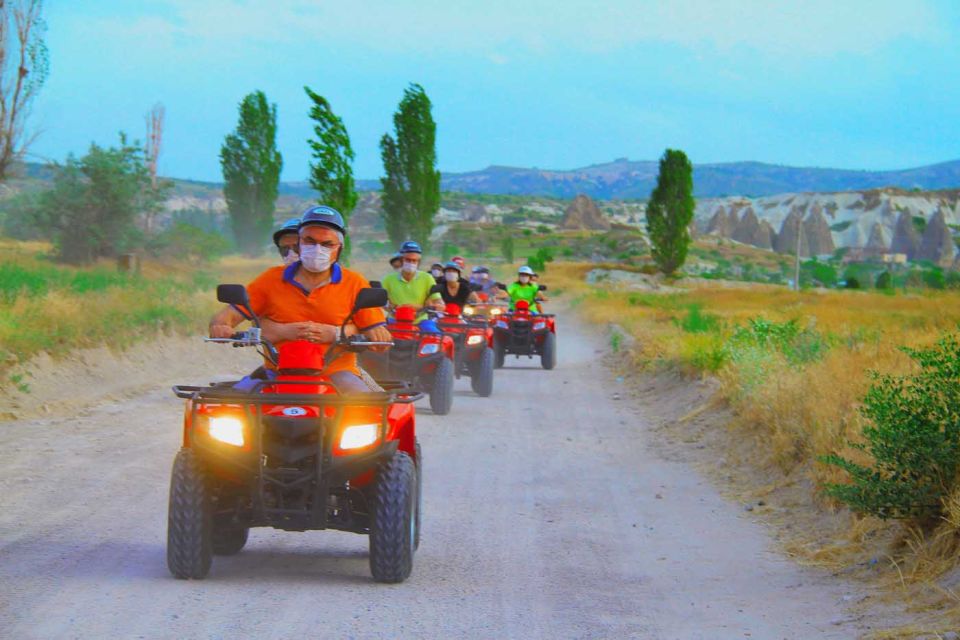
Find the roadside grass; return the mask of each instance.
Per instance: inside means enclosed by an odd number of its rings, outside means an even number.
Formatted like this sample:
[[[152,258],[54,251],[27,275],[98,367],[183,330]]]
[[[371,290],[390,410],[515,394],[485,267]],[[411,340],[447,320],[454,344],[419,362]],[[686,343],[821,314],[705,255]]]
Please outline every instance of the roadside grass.
[[[17,384],[22,391],[28,383],[20,380],[7,380],[2,371],[43,351],[57,358],[75,349],[105,345],[121,349],[139,340],[155,337],[159,333],[195,333],[203,330],[207,320],[217,307],[214,291],[217,281],[246,282],[272,262],[231,257],[203,271],[185,263],[145,262],[139,274],[120,273],[111,261],[81,268],[58,265],[45,258],[50,248],[40,243],[0,242],[0,384]]]
[[[942,334],[960,328],[960,293],[920,291],[888,295],[872,292],[815,290],[794,292],[782,287],[763,285],[735,289],[710,287],[709,283],[679,281],[672,286],[690,288],[670,294],[586,285],[583,277],[594,265],[556,263],[544,279],[563,288],[579,300],[578,312],[597,325],[615,324],[636,338],[628,356],[631,366],[650,371],[669,369],[692,375],[714,375],[720,382],[720,400],[729,406],[734,417],[726,441],[732,450],[717,453],[730,463],[752,469],[739,477],[752,479],[754,487],[741,487],[743,493],[768,493],[788,486],[798,501],[780,523],[783,547],[798,560],[873,578],[917,614],[930,615],[925,632],[960,628],[960,587],[939,582],[960,566],[960,490],[949,498],[943,522],[931,529],[919,530],[905,523],[853,515],[822,492],[826,484],[848,481],[843,470],[817,462],[822,455],[833,453],[867,464],[866,454],[850,444],[864,443],[859,407],[871,382],[869,372],[904,374],[914,366],[899,347],[932,345]],[[879,637],[899,637],[895,630]]]

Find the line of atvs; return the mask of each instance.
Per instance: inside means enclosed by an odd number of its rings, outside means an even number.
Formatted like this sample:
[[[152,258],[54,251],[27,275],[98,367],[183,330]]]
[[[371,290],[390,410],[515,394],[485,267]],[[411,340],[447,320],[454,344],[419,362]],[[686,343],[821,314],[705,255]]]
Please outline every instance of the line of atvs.
[[[453,379],[467,375],[476,394],[489,397],[493,389],[493,374],[508,355],[540,357],[543,368],[552,369],[556,363],[556,327],[553,315],[533,313],[523,300],[510,312],[494,303],[461,310],[449,307],[436,315],[440,332],[422,332],[415,323],[417,309],[396,309],[391,349],[381,355],[369,350],[387,344],[345,335],[346,319],[333,346],[303,341],[286,342],[277,349],[262,337],[259,322],[242,285],[219,285],[218,300],[231,305],[251,321],[253,327],[230,338],[211,339],[241,347],[252,347],[275,364],[276,374],[243,386],[232,380],[203,386],[176,385],[173,392],[186,401],[181,446],[172,468],[168,513],[167,562],[171,574],[180,579],[202,579],[208,575],[214,555],[230,556],[243,550],[252,526],[295,531],[334,529],[369,535],[369,569],[378,582],[401,582],[411,574],[414,554],[420,543],[422,456],[416,432],[414,403],[428,394],[434,413],[447,413],[451,407]],[[340,393],[327,373],[327,365],[342,351],[358,352],[381,389],[366,393]],[[357,296],[353,312],[387,305],[386,290],[367,287]]]
[[[514,311],[509,311],[509,305],[495,301],[485,301],[462,308],[455,304],[448,304],[441,310],[403,306],[397,307],[388,326],[393,337],[393,346],[389,351],[381,353],[367,352],[361,355],[362,366],[377,380],[401,380],[429,396],[430,407],[435,414],[446,415],[452,409],[454,380],[469,377],[472,390],[480,397],[489,397],[493,391],[494,370],[503,367],[507,355],[539,357],[543,369],[554,369],[557,359],[556,324],[554,315],[531,311],[528,301],[517,301]],[[416,321],[424,316],[433,318],[437,331],[421,329]]]

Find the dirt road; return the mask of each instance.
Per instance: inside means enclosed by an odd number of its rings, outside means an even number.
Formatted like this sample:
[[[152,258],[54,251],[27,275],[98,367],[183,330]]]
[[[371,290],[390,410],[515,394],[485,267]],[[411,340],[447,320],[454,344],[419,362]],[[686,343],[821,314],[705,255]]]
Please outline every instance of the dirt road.
[[[171,381],[202,383],[236,357],[236,350],[197,345],[204,370],[186,380],[158,372],[156,389],[127,399],[102,403],[78,415],[0,423],[0,636],[12,638],[415,638],[851,638],[861,630],[845,611],[851,588],[822,574],[802,569],[775,554],[762,527],[747,519],[739,506],[723,500],[706,480],[686,466],[660,459],[648,445],[650,423],[629,397],[614,401],[619,386],[598,361],[603,343],[566,315],[561,326],[559,367],[548,373],[532,361],[507,360],[507,368],[497,373],[493,398],[483,400],[470,394],[468,380],[458,382],[453,414],[440,419],[422,408],[417,421],[425,457],[423,539],[410,580],[394,587],[374,584],[368,574],[366,537],[338,532],[288,533],[257,528],[240,556],[217,559],[207,581],[179,582],[168,575],[164,558],[168,472],[178,444],[182,405],[168,391]]]

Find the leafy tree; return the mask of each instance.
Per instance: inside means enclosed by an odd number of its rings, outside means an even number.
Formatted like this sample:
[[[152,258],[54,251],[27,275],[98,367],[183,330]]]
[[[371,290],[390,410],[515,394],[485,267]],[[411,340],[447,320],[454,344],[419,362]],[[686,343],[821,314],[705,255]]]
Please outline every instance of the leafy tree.
[[[386,176],[382,178],[382,208],[387,233],[395,245],[409,238],[417,240],[426,250],[433,227],[433,221],[440,204],[440,173],[436,168],[436,126],[431,113],[432,105],[423,88],[417,84],[412,84],[406,90],[393,119],[396,137],[385,134],[379,143]]]
[[[312,104],[309,115],[314,122],[314,132],[316,139],[308,140],[314,161],[310,163],[310,185],[321,194],[319,202],[333,207],[342,213],[347,223],[357,203],[358,198],[353,175],[352,165],[354,155],[347,130],[341,118],[334,114],[328,101],[308,87],[303,87]],[[349,234],[345,239],[344,256],[350,256]]]
[[[541,273],[546,271],[546,263],[554,261],[553,251],[546,247],[542,247],[534,254],[527,258],[527,263],[536,273]]]
[[[69,155],[64,165],[54,165],[53,186],[46,191],[28,195],[17,201],[15,210],[10,210],[5,226],[21,237],[45,237],[53,241],[59,259],[71,263],[89,263],[101,257],[111,257],[140,245],[142,238],[136,224],[138,216],[159,207],[170,185],[162,182],[154,189],[145,163],[143,147],[136,143],[131,144],[122,133],[119,146],[106,148],[93,144],[81,160]]]
[[[658,180],[647,207],[647,231],[651,241],[653,258],[662,272],[669,275],[682,266],[685,261],[691,239],[689,229],[693,217],[695,204],[693,194],[692,165],[683,151],[667,149],[660,160]]]
[[[500,243],[501,254],[508,263],[512,263],[515,258],[514,250],[515,248],[513,236],[508,233],[501,238]]]
[[[227,136],[221,148],[220,157],[224,181],[224,192],[237,245],[248,255],[257,255],[268,245],[278,191],[279,177],[282,166],[282,157],[276,147],[277,113],[276,104],[270,105],[263,91],[256,91],[247,95],[239,104],[239,120],[236,130]]]

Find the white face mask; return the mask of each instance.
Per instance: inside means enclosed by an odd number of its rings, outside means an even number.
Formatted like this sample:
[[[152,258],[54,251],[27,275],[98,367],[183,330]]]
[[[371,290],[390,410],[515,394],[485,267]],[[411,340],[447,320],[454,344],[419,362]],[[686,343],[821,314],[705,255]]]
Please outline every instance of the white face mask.
[[[519,282],[523,284],[527,284],[531,278],[527,275],[520,275],[519,278]]]
[[[437,278],[441,277],[444,273],[439,269],[433,269],[431,272],[434,277]]]
[[[405,273],[415,273],[418,268],[418,263],[407,262],[405,261],[400,269]]]
[[[332,262],[331,258],[332,250],[320,245],[302,245],[300,259],[304,267],[309,271],[316,273],[324,272],[329,268]]]
[[[300,258],[299,254],[295,251],[290,250],[285,256],[282,256],[282,261],[284,265],[289,265],[299,260]]]
[[[455,272],[445,272],[444,275],[446,282],[455,282],[459,280],[459,275]]]

